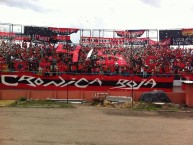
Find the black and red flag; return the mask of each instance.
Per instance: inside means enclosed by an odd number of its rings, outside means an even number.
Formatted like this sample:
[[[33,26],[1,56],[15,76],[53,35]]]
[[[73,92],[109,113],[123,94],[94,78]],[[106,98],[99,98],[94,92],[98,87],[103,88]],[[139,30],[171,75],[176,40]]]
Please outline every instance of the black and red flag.
[[[145,31],[146,30],[124,30],[122,31],[114,31],[116,32],[118,36],[123,37],[132,38],[141,37]]]
[[[76,28],[62,28],[52,27],[48,27],[48,30],[52,30],[51,31],[60,35],[69,35],[73,33],[78,33],[76,32],[80,29]]]

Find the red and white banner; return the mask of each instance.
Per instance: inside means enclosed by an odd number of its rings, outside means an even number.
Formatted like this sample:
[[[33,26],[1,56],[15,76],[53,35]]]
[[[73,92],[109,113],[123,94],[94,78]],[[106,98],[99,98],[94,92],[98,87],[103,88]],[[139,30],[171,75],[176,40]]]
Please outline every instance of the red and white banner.
[[[118,47],[122,47],[125,44],[129,44],[140,45],[147,44],[147,42],[148,38],[112,38],[96,37],[81,37],[81,44],[94,45],[108,45],[112,46],[117,45]]]
[[[172,91],[173,87],[173,77],[153,77],[145,78],[137,76],[131,77],[133,76],[122,76],[116,75],[112,76],[100,75],[66,75],[68,74],[57,76],[41,76],[35,75],[31,73],[26,73],[21,72],[17,73],[0,73],[0,89],[24,89],[45,90],[67,90],[65,89],[74,90],[79,90],[98,91],[102,91],[115,90],[119,91],[121,90],[128,91],[133,89],[135,91],[150,91],[155,90]]]
[[[50,37],[46,36],[38,35],[35,34],[33,38],[35,40],[46,42],[49,42],[50,41]]]
[[[14,40],[21,41],[29,41],[27,42],[31,41],[31,37],[28,35],[16,35],[14,38]]]
[[[110,44],[118,42],[117,43],[120,41],[120,43],[123,43],[124,41],[124,39],[120,38],[122,39],[118,38],[111,38],[97,37],[81,37],[81,43],[87,44],[85,43],[92,44]]]
[[[146,45],[148,40],[148,38],[126,38],[125,40],[124,38],[125,44],[136,45]]]
[[[0,32],[0,36],[3,37],[13,37],[17,34],[10,32]]]
[[[6,37],[10,38],[10,37],[14,39],[14,40],[23,41],[31,41],[31,37],[28,35],[18,34],[11,32],[0,32],[0,37]]]
[[[57,36],[56,34],[56,36],[52,36],[53,39],[59,41],[71,41],[70,38],[70,36],[67,36],[63,35],[65,36],[61,35]]]

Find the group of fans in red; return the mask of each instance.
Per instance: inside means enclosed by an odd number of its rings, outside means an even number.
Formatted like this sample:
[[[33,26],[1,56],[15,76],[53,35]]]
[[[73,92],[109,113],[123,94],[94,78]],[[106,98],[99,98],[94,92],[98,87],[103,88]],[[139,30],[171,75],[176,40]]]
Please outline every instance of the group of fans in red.
[[[28,44],[24,42],[20,43],[11,42],[7,42],[1,41],[0,46],[0,72],[7,71],[32,72],[37,74],[50,75],[60,75],[65,73],[78,74],[94,74],[113,75],[117,75],[128,76],[132,74],[140,75],[144,77],[155,76],[167,76],[176,74],[181,75],[193,72],[193,49],[173,48],[167,46],[163,47],[151,46],[127,46],[123,48],[105,48],[98,46],[93,47],[87,46],[81,46],[80,50],[77,55],[78,55],[78,60],[74,61],[72,52],[76,49],[76,45],[63,45],[63,49],[67,51],[63,52],[57,52],[57,45],[45,44]],[[91,54],[88,53],[92,50]]]

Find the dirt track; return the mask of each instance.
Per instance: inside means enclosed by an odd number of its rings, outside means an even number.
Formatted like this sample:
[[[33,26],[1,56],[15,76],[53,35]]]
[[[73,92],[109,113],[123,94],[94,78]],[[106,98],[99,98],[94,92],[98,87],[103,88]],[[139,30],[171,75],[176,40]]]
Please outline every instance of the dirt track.
[[[78,106],[77,108],[65,109],[54,109],[32,108],[0,108],[0,145],[193,145],[193,113],[168,113],[164,112],[160,113],[156,112],[137,112],[124,109],[118,109],[100,108],[85,106]]]

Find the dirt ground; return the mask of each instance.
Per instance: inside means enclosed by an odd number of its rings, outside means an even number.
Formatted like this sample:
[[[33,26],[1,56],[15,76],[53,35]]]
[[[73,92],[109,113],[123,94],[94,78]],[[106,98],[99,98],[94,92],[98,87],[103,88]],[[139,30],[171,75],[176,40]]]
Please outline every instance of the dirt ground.
[[[130,111],[126,109],[99,108],[97,107],[80,105],[75,108],[63,109],[29,108],[12,108],[0,107],[0,145],[193,145],[193,113],[161,112]]]

